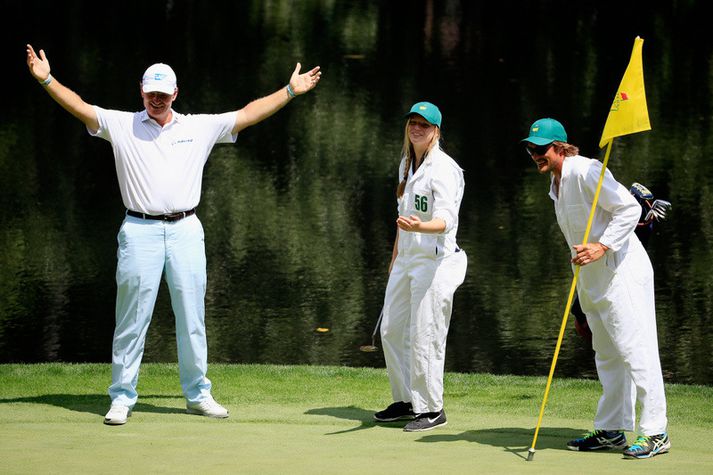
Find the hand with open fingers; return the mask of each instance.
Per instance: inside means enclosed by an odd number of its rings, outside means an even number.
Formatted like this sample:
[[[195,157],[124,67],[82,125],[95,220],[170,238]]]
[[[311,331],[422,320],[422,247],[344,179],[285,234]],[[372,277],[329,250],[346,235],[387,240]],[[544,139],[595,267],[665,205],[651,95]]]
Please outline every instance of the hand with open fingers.
[[[50,74],[50,66],[45,54],[44,50],[40,49],[39,52],[39,58],[36,54],[33,48],[30,44],[26,44],[27,52],[27,64],[30,71],[34,78],[41,82],[46,80]]]
[[[583,266],[592,263],[604,256],[606,251],[608,250],[608,247],[598,242],[596,243],[589,243],[572,246],[576,253],[576,256],[570,261],[576,265]]]
[[[298,95],[306,93],[315,87],[321,78],[321,74],[320,67],[318,66],[305,73],[300,74],[301,64],[297,63],[289,82],[290,87],[295,94]]]
[[[413,232],[418,231],[420,227],[422,221],[417,215],[412,215],[408,217],[404,216],[398,216],[396,223],[399,228],[406,231]]]

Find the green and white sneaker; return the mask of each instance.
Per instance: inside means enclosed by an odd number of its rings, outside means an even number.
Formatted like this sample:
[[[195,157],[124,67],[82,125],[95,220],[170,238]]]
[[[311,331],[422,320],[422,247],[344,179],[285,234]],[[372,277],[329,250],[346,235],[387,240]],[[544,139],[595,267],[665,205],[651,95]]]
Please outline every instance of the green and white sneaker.
[[[651,436],[639,436],[632,445],[628,447],[624,450],[623,455],[627,457],[642,459],[646,458],[650,458],[656,455],[668,452],[671,447],[669,436],[664,431],[664,433]]]

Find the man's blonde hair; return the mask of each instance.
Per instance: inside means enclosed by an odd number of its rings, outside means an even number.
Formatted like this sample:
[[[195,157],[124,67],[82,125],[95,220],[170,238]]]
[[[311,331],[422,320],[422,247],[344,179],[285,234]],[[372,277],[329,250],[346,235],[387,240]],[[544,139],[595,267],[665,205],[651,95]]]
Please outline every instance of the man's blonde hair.
[[[554,148],[556,153],[563,153],[566,157],[578,155],[579,153],[579,148],[571,144],[565,142],[555,141],[552,144]]]

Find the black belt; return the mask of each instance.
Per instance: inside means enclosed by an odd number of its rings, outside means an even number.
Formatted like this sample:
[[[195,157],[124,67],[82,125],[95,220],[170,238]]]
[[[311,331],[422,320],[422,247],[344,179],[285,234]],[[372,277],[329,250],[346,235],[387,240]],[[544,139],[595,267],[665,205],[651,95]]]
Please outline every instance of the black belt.
[[[173,222],[178,221],[187,217],[195,214],[195,208],[190,210],[175,213],[159,215],[152,215],[134,211],[130,210],[126,210],[126,214],[133,217],[150,220],[158,220],[162,221]]]

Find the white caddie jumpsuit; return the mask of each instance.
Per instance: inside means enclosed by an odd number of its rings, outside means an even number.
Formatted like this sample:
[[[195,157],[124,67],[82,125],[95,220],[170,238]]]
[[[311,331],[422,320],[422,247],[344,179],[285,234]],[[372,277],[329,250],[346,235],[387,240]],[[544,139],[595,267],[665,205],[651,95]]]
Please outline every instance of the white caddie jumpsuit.
[[[467,264],[466,253],[457,247],[456,236],[458,225],[458,213],[464,189],[463,171],[454,160],[436,146],[425,158],[415,174],[410,170],[403,196],[398,201],[398,213],[402,216],[418,215],[423,222],[436,218],[442,218],[446,224],[445,230],[439,235],[398,230],[398,254],[394,261],[386,288],[381,329],[382,344],[394,401],[411,402],[415,413],[437,412],[443,408],[443,379],[446,341],[451,315],[454,291],[464,281]],[[403,177],[405,164],[402,160],[398,177]]]
[[[610,248],[603,257],[581,268],[577,285],[577,291],[591,331],[597,370],[603,389],[594,423],[594,429],[634,431],[636,400],[641,404],[641,415],[637,431],[645,436],[665,433],[667,424],[664,387],[658,349],[655,311],[653,271],[648,255],[634,232],[642,208],[625,187],[616,181],[607,169],[601,190],[588,242],[599,242]],[[602,165],[600,161],[573,155],[564,159],[558,197],[552,180],[550,195],[554,202],[557,220],[574,257],[576,253],[571,247],[582,242]]]

